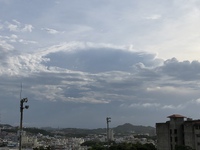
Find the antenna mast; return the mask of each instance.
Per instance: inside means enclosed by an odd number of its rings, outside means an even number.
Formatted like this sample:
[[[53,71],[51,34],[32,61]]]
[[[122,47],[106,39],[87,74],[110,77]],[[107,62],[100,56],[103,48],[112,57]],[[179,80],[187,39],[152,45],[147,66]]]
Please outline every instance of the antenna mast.
[[[20,101],[22,98],[21,99],[22,92],[22,82],[21,82],[20,95]]]

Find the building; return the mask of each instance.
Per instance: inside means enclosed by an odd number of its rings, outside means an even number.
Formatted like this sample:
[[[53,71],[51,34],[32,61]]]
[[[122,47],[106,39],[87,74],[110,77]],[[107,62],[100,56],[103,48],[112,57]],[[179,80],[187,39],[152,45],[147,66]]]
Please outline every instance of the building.
[[[178,114],[174,114],[170,116],[167,117],[171,119],[170,120],[164,123],[156,123],[157,144],[157,149],[160,150],[175,150],[175,146],[177,145],[182,146],[188,146],[196,150],[200,150],[200,120],[193,120],[190,118],[184,119],[187,117]]]
[[[108,134],[108,138],[110,141],[114,141],[114,136],[113,129],[109,129]]]
[[[21,145],[22,143],[22,148],[29,148],[38,147],[38,142],[36,137],[27,136],[25,131],[22,131],[22,138],[21,136],[22,140],[21,138],[22,141]]]

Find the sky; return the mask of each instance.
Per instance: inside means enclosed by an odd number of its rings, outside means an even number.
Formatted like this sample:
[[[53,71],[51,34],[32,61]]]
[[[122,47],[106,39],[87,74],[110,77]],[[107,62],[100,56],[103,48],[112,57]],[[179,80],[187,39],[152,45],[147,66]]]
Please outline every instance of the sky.
[[[200,27],[200,0],[169,0],[165,1],[157,0],[54,0],[0,0],[0,123],[18,126],[20,119],[20,100],[27,97],[29,101],[23,105],[29,105],[29,109],[24,109],[23,125],[28,127],[85,128],[106,128],[106,117],[111,117],[110,128],[127,123],[135,125],[154,126],[158,122],[164,122],[168,120],[167,115],[178,114],[195,119],[200,119]]]

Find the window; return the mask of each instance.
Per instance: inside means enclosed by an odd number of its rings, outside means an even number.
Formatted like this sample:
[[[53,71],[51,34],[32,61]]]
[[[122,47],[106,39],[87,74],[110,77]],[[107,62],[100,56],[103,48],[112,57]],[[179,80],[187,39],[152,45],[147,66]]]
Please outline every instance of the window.
[[[200,134],[196,134],[196,137],[200,137]]]
[[[175,142],[179,141],[178,140],[177,136],[176,138],[175,136]]]
[[[195,129],[199,130],[200,129],[200,125],[196,125],[195,128]]]
[[[177,129],[174,129],[174,134],[177,134]]]

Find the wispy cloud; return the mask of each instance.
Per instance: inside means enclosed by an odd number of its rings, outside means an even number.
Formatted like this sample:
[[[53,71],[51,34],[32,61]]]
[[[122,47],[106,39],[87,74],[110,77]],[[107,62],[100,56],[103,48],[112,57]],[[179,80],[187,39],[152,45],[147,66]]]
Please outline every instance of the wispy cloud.
[[[48,28],[42,28],[42,30],[43,30],[50,34],[54,34],[63,33],[61,32],[60,32],[54,29]]]
[[[34,27],[30,24],[26,24],[24,25],[17,21],[18,20],[13,20],[13,22],[12,23],[8,22],[6,22],[4,26],[7,26],[7,29],[12,32],[32,32],[32,31]]]
[[[14,49],[14,46],[13,46],[5,41],[6,40],[0,40],[0,47],[1,47],[0,51],[9,51]]]

